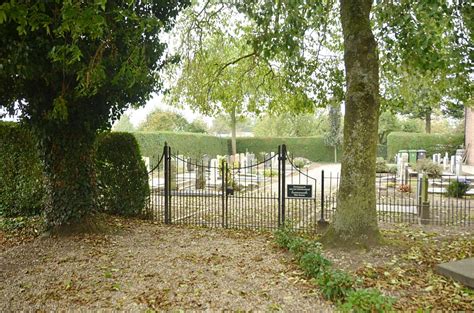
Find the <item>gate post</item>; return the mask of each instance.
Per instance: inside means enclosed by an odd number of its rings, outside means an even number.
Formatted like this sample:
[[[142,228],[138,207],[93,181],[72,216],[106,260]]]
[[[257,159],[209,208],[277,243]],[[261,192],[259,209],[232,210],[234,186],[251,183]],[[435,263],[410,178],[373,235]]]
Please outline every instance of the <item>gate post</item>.
[[[169,148],[166,142],[165,141],[164,150],[164,198],[165,196],[164,202],[165,206],[164,211],[164,220],[165,224],[169,224],[169,197],[170,193],[169,186],[170,186],[169,175],[170,170],[169,163],[170,158],[169,153]]]
[[[282,226],[285,227],[285,213],[286,183],[286,167],[287,149],[285,144],[284,143],[281,147],[281,216]]]

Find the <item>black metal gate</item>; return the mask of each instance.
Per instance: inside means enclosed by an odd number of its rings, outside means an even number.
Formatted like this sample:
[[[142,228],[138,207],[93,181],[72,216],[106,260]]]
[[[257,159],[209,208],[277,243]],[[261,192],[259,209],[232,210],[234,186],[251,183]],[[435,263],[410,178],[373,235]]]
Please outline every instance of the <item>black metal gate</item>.
[[[318,201],[316,193],[318,187],[317,180],[296,166],[284,145],[278,146],[278,153],[265,155],[259,162],[252,154],[241,155],[239,159],[223,156],[211,159],[205,156],[199,160],[194,160],[172,153],[171,147],[165,144],[162,157],[150,172],[151,195],[147,212],[149,216],[167,224],[184,224],[200,226],[258,230],[273,230],[285,224],[299,230],[314,230],[319,219],[324,219],[323,214],[324,202]]]

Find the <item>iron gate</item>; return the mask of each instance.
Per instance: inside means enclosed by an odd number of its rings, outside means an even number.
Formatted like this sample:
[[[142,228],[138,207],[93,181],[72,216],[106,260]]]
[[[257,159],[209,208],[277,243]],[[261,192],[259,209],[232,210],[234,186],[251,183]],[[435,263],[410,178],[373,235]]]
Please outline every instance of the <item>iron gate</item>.
[[[296,166],[285,145],[278,146],[278,153],[266,155],[259,162],[255,157],[253,162],[245,155],[246,160],[237,160],[226,157],[218,157],[211,160],[205,157],[199,160],[194,160],[172,153],[171,147],[165,144],[162,156],[150,172],[150,180],[151,194],[147,214],[152,218],[168,224],[184,224],[201,226],[261,230],[272,230],[284,225],[290,225],[297,230],[314,230],[318,221],[329,217],[324,210],[324,201],[318,201],[317,196],[318,183],[316,179]]]

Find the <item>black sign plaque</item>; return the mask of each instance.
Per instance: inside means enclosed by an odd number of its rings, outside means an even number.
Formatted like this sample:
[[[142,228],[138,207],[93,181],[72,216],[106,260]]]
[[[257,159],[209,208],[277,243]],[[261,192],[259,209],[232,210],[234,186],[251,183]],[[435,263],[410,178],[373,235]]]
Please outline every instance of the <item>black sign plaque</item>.
[[[288,184],[287,187],[287,197],[290,198],[311,198],[312,196],[312,185],[304,185]]]

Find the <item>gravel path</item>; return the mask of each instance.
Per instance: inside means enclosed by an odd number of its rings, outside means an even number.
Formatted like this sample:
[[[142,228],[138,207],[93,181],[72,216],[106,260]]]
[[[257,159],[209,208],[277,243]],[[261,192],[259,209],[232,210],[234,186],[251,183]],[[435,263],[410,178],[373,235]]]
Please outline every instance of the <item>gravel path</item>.
[[[148,309],[163,310],[234,310],[332,311],[332,307],[323,300],[290,261],[288,255],[273,246],[271,235],[249,232],[173,227],[152,224],[141,221],[126,221],[117,219],[114,223],[121,229],[116,235],[86,235],[63,238],[37,239],[27,243],[0,250],[0,312],[16,311],[84,310],[110,309],[115,310],[144,311]]]

